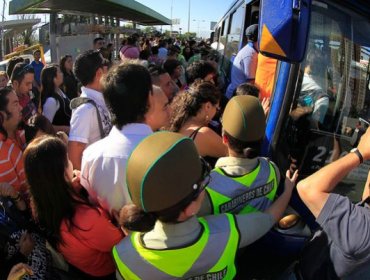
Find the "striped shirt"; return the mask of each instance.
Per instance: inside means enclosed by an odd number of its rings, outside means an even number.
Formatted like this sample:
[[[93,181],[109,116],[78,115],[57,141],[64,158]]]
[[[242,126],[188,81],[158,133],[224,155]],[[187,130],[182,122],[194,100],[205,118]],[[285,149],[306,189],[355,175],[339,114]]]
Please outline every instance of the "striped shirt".
[[[22,150],[25,142],[24,139],[24,131],[19,131],[16,135],[17,140],[11,139],[9,137],[5,140],[4,135],[0,134],[0,183],[6,182],[13,186],[17,191],[24,191],[22,187],[24,187],[26,179],[25,176],[23,163]]]

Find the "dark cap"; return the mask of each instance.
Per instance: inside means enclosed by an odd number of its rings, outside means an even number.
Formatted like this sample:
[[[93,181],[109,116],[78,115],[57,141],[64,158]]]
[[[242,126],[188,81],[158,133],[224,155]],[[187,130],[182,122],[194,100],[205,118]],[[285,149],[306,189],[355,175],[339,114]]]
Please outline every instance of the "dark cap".
[[[193,140],[178,133],[168,132],[157,132],[144,139],[135,149],[128,160],[127,167],[126,181],[131,198],[134,204],[140,207],[146,212],[156,212],[165,210],[175,206],[189,196],[195,191],[194,186],[202,177],[202,164]]]
[[[248,26],[245,31],[245,36],[249,39],[255,42],[257,41],[258,35],[258,24],[254,24],[249,26]]]
[[[266,124],[264,112],[261,104],[260,103],[259,99],[253,96],[235,96],[228,102],[223,114],[222,121],[222,125],[224,130],[233,137],[241,141],[248,142],[252,142],[260,140],[264,137],[265,130]]]

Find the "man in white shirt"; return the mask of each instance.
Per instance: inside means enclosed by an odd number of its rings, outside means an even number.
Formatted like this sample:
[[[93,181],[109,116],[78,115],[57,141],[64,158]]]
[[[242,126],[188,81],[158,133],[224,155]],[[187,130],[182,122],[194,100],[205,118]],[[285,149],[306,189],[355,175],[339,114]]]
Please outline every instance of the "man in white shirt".
[[[86,147],[107,135],[111,129],[111,122],[110,115],[101,92],[101,87],[100,80],[104,72],[103,58],[99,52],[91,50],[78,56],[74,66],[74,72],[77,78],[79,79],[83,86],[81,89],[82,92],[80,97],[88,98],[93,101],[97,106],[89,102],[81,105],[72,111],[69,139],[68,150],[69,157],[75,169],[80,169],[81,165],[82,153]],[[96,107],[99,112],[101,125],[99,123],[99,119],[97,113]]]
[[[83,154],[81,174],[81,183],[87,190],[92,201],[99,204],[105,209],[110,212],[113,210],[117,211],[130,201],[129,195],[126,185],[126,163],[132,151],[140,141],[153,132],[168,124],[169,119],[168,98],[159,87],[152,87],[150,75],[146,68],[137,64],[122,64],[109,72],[105,80],[103,87],[103,91],[105,99],[113,117],[114,126],[108,136],[88,147]]]

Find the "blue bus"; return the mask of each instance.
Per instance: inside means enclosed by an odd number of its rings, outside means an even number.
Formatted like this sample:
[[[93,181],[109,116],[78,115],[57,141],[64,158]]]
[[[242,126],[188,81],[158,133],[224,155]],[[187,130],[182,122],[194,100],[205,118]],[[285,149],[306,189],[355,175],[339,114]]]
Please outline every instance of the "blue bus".
[[[243,32],[251,24],[259,23],[259,40],[260,54],[276,60],[273,76],[271,78],[272,89],[270,93],[271,109],[267,120],[266,137],[263,150],[279,167],[282,175],[290,167],[298,167],[301,179],[308,176],[327,164],[343,156],[355,147],[361,134],[367,128],[370,116],[370,1],[362,0],[260,0],[236,0],[215,27],[213,37],[215,49],[221,54],[220,71],[224,76],[226,81],[230,81],[230,71],[233,59],[239,50],[247,43]],[[360,201],[370,166],[370,162],[366,162],[350,173],[337,187],[335,191],[350,198],[354,202]],[[288,254],[294,251],[297,253],[308,236],[302,226],[300,230],[294,227],[284,231],[276,229],[281,247],[276,248],[276,239],[270,238],[270,244],[275,251],[281,250]],[[315,226],[313,220],[297,197],[292,203],[293,208],[302,216],[312,230]]]

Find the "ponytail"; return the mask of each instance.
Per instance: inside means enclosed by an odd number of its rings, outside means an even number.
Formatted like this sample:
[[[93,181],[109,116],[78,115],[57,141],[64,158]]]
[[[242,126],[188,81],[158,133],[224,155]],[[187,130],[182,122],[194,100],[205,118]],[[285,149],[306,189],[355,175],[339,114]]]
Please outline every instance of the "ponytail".
[[[155,223],[157,219],[155,215],[150,213],[145,212],[140,208],[134,204],[128,204],[123,207],[120,211],[119,216],[119,225],[124,228],[130,231],[145,232],[151,231],[154,227]]]

